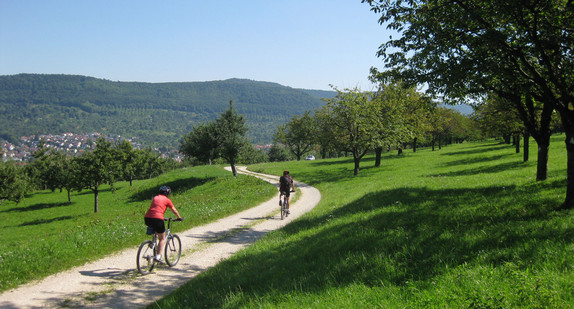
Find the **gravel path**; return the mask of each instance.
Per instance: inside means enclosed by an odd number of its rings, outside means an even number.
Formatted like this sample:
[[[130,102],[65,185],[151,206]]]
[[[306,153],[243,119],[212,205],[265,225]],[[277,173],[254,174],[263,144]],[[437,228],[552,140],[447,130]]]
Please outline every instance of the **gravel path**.
[[[106,257],[100,260],[59,273],[41,280],[0,294],[0,308],[117,308],[137,308],[146,306],[168,294],[203,271],[213,266],[256,241],[268,232],[282,227],[312,209],[320,201],[321,195],[318,190],[303,183],[295,182],[297,201],[291,205],[291,215],[283,220],[279,217],[278,195],[270,200],[255,207],[209,224],[181,232],[177,231],[182,241],[183,254],[180,262],[173,269],[166,266],[157,267],[150,275],[140,276],[135,268],[137,247]],[[245,167],[238,167],[238,172],[256,176],[278,186],[279,176],[260,174],[247,171]]]

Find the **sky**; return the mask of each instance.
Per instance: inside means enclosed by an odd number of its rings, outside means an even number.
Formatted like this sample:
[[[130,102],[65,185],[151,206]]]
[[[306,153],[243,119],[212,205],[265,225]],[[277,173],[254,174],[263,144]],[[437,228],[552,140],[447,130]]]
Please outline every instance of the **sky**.
[[[332,90],[331,85],[339,89],[356,88],[372,91],[375,87],[368,79],[370,67],[382,67],[382,60],[376,56],[379,46],[389,39],[389,34],[385,27],[378,23],[378,15],[370,11],[369,6],[358,0],[242,0],[213,1],[203,0],[137,0],[0,0],[0,76],[26,73],[83,75],[115,81],[160,82],[195,82],[240,78],[277,83],[294,88]]]

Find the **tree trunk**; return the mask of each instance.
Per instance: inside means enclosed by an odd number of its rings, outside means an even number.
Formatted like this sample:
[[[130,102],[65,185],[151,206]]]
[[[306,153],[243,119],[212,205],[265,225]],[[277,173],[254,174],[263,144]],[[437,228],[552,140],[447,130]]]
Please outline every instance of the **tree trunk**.
[[[520,153],[520,135],[518,134],[516,134],[514,138],[515,141],[516,153]]]
[[[536,180],[538,181],[547,180],[547,171],[548,173],[547,166],[548,159],[549,143],[549,136],[545,137],[546,138],[541,138],[538,142],[538,152],[537,167],[537,171]]]
[[[413,141],[413,147],[412,145],[413,149],[413,152],[416,152],[417,144],[417,138],[415,137]]]
[[[231,167],[233,176],[236,177],[237,175],[236,167],[234,161],[232,164],[231,162]]]
[[[376,147],[375,150],[376,157],[375,162],[375,167],[380,167],[381,162],[381,158],[383,149],[383,147]]]
[[[357,176],[359,173],[360,167],[359,169],[360,163],[360,158],[358,156],[354,156],[354,176]]]
[[[439,136],[438,139],[438,147],[440,151],[442,148],[442,144],[441,146],[442,140],[442,136]]]
[[[574,208],[574,112],[569,110],[565,111],[560,111],[560,115],[562,119],[562,124],[566,134],[565,142],[567,151],[567,182],[566,195],[565,200],[559,209],[570,209]]]
[[[71,203],[71,190],[69,189],[65,189],[67,190],[68,202],[69,203]]]
[[[94,212],[97,213],[98,213],[99,203],[99,192],[97,187],[93,190],[94,194]]]
[[[525,131],[524,136],[523,149],[524,147],[523,154],[523,161],[526,162],[529,160],[529,140],[530,136],[528,132],[526,132]]]

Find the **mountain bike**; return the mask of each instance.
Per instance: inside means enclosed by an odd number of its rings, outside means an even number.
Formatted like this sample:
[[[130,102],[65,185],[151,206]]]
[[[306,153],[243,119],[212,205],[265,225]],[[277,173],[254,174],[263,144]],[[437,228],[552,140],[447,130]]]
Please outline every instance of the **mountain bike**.
[[[136,263],[138,271],[143,275],[149,274],[154,268],[157,262],[154,257],[158,254],[157,250],[158,244],[158,237],[151,227],[148,227],[147,235],[153,235],[152,240],[147,240],[142,242],[138,250]],[[168,222],[165,238],[165,244],[164,259],[168,266],[173,267],[179,262],[181,255],[181,241],[179,236],[170,232],[171,222],[176,221],[181,221],[181,219],[168,218],[163,220]]]

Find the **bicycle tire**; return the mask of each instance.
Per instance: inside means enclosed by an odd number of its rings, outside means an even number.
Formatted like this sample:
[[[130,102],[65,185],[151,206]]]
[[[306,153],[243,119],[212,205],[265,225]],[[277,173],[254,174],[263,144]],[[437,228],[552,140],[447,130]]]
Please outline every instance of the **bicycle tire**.
[[[149,274],[153,269],[155,265],[155,248],[151,239],[146,241],[142,242],[138,250],[136,263],[138,271],[143,275]]]
[[[168,236],[165,247],[165,253],[164,255],[166,263],[171,267],[175,266],[179,262],[181,255],[181,241],[178,235],[174,234],[172,234]]]

